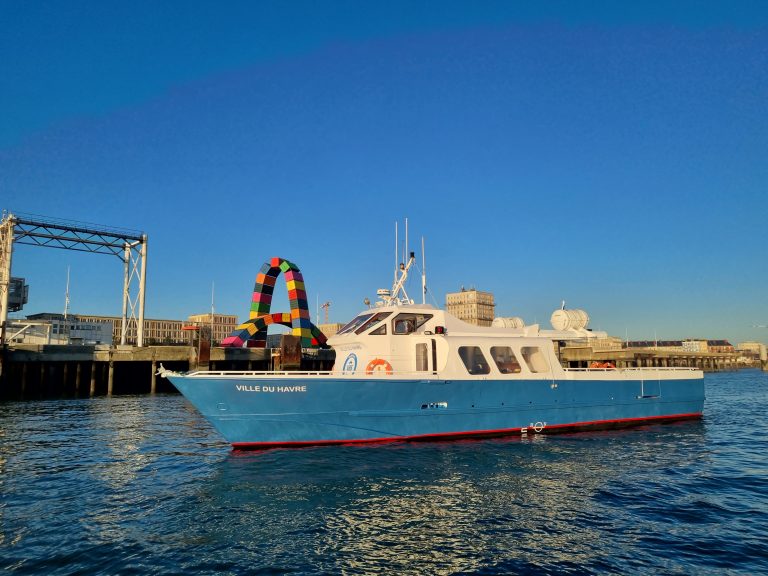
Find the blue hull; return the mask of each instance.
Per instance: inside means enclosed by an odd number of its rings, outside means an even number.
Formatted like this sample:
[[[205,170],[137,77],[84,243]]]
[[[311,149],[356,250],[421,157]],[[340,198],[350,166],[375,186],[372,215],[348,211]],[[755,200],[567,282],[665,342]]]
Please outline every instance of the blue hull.
[[[520,434],[635,425],[647,422],[701,417],[704,400],[704,379],[658,380],[447,380],[361,379],[322,377],[279,379],[272,378],[168,375],[169,379],[235,448],[253,448],[338,443],[371,442]]]

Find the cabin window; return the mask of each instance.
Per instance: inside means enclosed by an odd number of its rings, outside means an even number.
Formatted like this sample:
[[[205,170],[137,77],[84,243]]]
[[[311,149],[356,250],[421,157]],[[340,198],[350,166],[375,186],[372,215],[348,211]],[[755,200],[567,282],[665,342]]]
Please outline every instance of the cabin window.
[[[360,334],[365,331],[369,329],[376,324],[386,318],[392,314],[391,312],[382,312],[374,315],[366,321],[358,328],[355,331],[356,334]]]
[[[371,332],[370,331],[370,335],[386,335],[387,333],[387,324],[385,323]]]
[[[426,343],[417,343],[416,346],[416,371],[428,371],[428,348]]]
[[[400,313],[392,321],[393,334],[399,335],[410,334],[414,332],[427,321],[432,318],[432,314],[406,313]]]
[[[521,372],[521,366],[511,348],[507,346],[495,346],[490,349],[492,357],[498,369],[502,374],[515,373]]]
[[[458,350],[459,355],[467,370],[471,374],[487,374],[490,372],[490,368],[480,348],[476,346],[461,346]]]
[[[365,322],[373,316],[373,314],[362,314],[357,316],[340,330],[339,329],[338,335],[348,333],[356,329]]]
[[[409,334],[415,331],[413,319],[407,318],[401,318],[401,319],[394,321],[394,334],[402,335],[403,334]]]
[[[549,371],[549,366],[546,357],[539,347],[521,347],[521,353],[523,358],[530,371],[534,373],[545,372]]]

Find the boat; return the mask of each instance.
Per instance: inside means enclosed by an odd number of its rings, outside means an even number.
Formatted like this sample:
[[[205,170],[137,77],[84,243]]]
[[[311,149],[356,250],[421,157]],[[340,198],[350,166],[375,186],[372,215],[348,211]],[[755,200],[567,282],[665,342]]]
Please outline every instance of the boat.
[[[407,263],[400,264],[391,290],[378,290],[379,300],[363,310],[326,342],[337,354],[331,371],[193,371],[185,373],[160,370],[236,450],[335,444],[394,442],[506,436],[603,429],[698,418],[702,416],[704,397],[703,372],[697,369],[682,367],[617,367],[606,363],[578,368],[563,367],[557,355],[557,343],[601,336],[585,328],[585,314],[552,314],[560,323],[552,330],[517,322],[496,322],[490,327],[468,324],[444,310],[408,299],[404,284],[415,259],[412,252]]]

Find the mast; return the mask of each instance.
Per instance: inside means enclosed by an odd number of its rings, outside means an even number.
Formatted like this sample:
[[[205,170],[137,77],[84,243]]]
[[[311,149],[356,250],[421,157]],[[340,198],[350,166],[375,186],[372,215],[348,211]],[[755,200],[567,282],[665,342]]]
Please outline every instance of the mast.
[[[390,295],[386,299],[389,304],[412,304],[413,302],[409,298],[405,289],[405,282],[408,276],[408,272],[414,263],[415,259],[415,255],[411,251],[407,264],[400,264],[400,277],[394,284]],[[402,291],[402,297],[399,295]]]
[[[424,242],[424,238],[422,235],[422,296],[422,304],[426,304],[426,274],[425,253]]]
[[[409,271],[415,262],[415,256],[414,252],[408,252],[408,260],[398,263],[398,224],[396,220],[395,225],[395,269],[393,285],[391,290],[383,289],[378,289],[378,295],[386,305],[413,304],[405,289],[405,283],[407,279]],[[408,240],[407,219],[406,220],[406,248]],[[425,285],[425,279],[423,279],[423,289]],[[403,254],[403,260],[405,260],[405,254]]]

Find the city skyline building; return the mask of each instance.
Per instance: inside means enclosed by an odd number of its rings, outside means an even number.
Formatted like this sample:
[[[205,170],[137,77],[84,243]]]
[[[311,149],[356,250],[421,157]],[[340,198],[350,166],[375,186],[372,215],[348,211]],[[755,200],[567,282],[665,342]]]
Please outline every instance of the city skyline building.
[[[473,287],[467,290],[463,286],[459,292],[446,294],[446,311],[461,320],[468,323],[480,326],[491,326],[495,316],[494,311],[495,305],[493,293],[489,292],[479,291]]]
[[[122,318],[118,316],[74,314],[69,314],[66,319],[63,314],[46,312],[26,316],[27,320],[35,324],[27,329],[29,336],[25,339],[20,335],[16,342],[59,344],[75,343],[86,344],[105,344],[116,345],[120,343],[122,334]],[[237,316],[233,315],[204,313],[189,316],[187,320],[161,319],[144,319],[145,344],[150,345],[175,344],[188,344],[191,336],[182,329],[190,324],[212,326],[212,344],[216,344],[231,333],[238,324]],[[129,322],[126,337],[126,344],[135,346],[137,339],[136,325]],[[25,320],[14,320],[15,324],[23,327]]]
[[[70,315],[66,318],[63,314],[55,313],[40,313],[27,316],[26,320],[12,320],[9,332],[9,339],[14,342],[29,344],[51,344],[112,345],[113,326],[111,322],[95,322]]]
[[[180,320],[162,319],[154,319],[144,318],[144,345],[161,344],[187,344],[190,336],[181,331],[186,322]],[[99,323],[112,323],[112,344],[120,344],[122,335],[122,318],[118,316],[86,315],[74,314],[70,316],[85,321]],[[129,319],[125,343],[129,345],[135,345],[137,341],[137,331],[136,324]]]
[[[211,344],[215,346],[232,333],[238,324],[238,320],[236,315],[221,314],[213,313],[202,313],[188,316],[188,321],[194,325],[207,326],[211,326]]]

